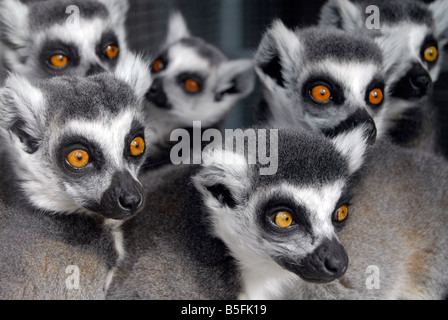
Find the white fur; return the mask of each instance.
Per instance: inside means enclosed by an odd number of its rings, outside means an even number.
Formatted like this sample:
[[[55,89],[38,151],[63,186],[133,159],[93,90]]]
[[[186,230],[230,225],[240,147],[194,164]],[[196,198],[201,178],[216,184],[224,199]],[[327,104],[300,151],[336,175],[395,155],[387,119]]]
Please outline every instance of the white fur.
[[[152,79],[149,66],[149,62],[141,55],[137,55],[130,52],[126,52],[122,58],[118,63],[114,72],[117,79],[120,79],[131,85],[140,103],[142,103],[144,96],[150,87],[152,83]]]
[[[70,24],[64,23],[51,25],[50,27],[41,30],[31,29],[27,27],[28,9],[25,5],[22,9],[25,12],[20,12],[21,21],[7,21],[11,36],[16,42],[13,48],[4,45],[4,57],[5,63],[13,72],[31,77],[40,77],[42,74],[40,70],[42,61],[37,57],[36,53],[40,51],[45,39],[49,39],[53,40],[60,39],[65,43],[73,43],[77,48],[80,59],[80,65],[73,69],[70,69],[70,75],[79,75],[84,76],[91,65],[98,65],[109,71],[113,71],[111,65],[101,60],[95,51],[103,30],[113,30],[116,32],[119,44],[120,56],[125,54],[128,50],[126,42],[126,32],[124,26],[109,18],[100,18],[86,19],[80,18],[79,24]],[[8,10],[8,8],[0,8],[3,10]]]
[[[182,15],[178,12],[174,12],[170,15],[169,19],[168,26],[167,38],[166,36],[165,44],[168,45],[172,44],[178,41],[183,38],[189,37],[190,35],[187,25]]]
[[[332,214],[343,189],[344,181],[337,181],[332,184],[315,188],[307,187],[301,188],[286,183],[252,195],[250,202],[244,203],[246,216],[242,217],[237,213],[225,206],[218,206],[216,201],[211,197],[205,197],[205,204],[209,209],[215,234],[224,241],[238,263],[241,273],[243,289],[239,299],[281,299],[285,287],[294,281],[298,280],[298,276],[291,272],[284,269],[271,258],[268,252],[274,250],[268,240],[264,239],[262,231],[255,221],[256,212],[255,208],[258,201],[267,194],[280,193],[289,197],[298,203],[306,207],[312,214],[313,235],[320,239],[336,237],[331,221]],[[293,252],[298,249],[298,243],[284,243],[277,249],[280,253],[284,250]],[[307,247],[308,251],[312,253],[313,247]],[[306,246],[304,243],[299,246]]]
[[[364,16],[357,6],[348,0],[329,0],[322,10],[320,17],[319,23],[322,25],[332,26],[336,25],[340,22],[342,22],[342,28],[347,31],[352,32],[359,32],[364,26]],[[333,7],[338,8],[338,12],[341,17],[335,17],[332,11]]]
[[[448,42],[448,14],[447,16],[448,8],[448,0],[437,0],[429,4],[429,9],[432,11],[435,23],[436,35],[440,42],[440,49]]]
[[[26,57],[28,53],[28,45],[30,30],[28,19],[29,10],[26,5],[17,0],[4,0],[0,2],[0,18],[5,27],[3,36],[17,48],[18,52],[18,57]]]
[[[364,156],[367,146],[367,138],[365,135],[365,125],[360,125],[360,126],[350,131],[341,133],[337,136],[331,140],[334,145],[338,151],[346,157],[349,161],[349,168],[351,173],[353,173],[360,169],[360,168],[364,162]]]

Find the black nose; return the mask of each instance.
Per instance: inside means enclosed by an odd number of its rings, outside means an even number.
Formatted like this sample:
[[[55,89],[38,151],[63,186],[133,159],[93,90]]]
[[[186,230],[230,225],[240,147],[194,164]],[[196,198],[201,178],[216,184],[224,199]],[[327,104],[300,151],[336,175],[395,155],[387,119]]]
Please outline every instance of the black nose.
[[[410,82],[412,86],[416,89],[421,90],[425,92],[430,88],[431,83],[431,79],[428,74],[424,74],[422,75],[417,75],[415,76],[410,78]]]
[[[142,202],[143,199],[141,194],[137,192],[133,192],[131,193],[126,190],[122,190],[118,200],[119,200],[119,204],[123,209],[132,212],[130,213],[135,213],[140,207],[143,201]]]
[[[312,253],[311,258],[317,268],[320,269],[324,277],[327,276],[331,278],[337,278],[343,275],[347,268],[348,262],[348,258],[344,248],[340,243],[336,240],[325,239],[317,249]]]
[[[346,272],[348,264],[348,257],[344,248],[337,239],[330,239],[326,238],[322,242],[313,252],[302,259],[296,268],[296,273],[303,279],[310,282],[319,283],[328,283],[342,276]]]
[[[430,93],[432,88],[432,80],[429,74],[425,68],[419,63],[414,63],[405,75],[401,78],[395,83],[391,85],[392,96],[395,97],[407,100],[418,99]]]
[[[107,218],[118,220],[125,220],[130,218],[141,210],[144,206],[145,199],[143,186],[127,171],[116,171],[113,176],[109,187],[105,190],[99,203],[95,203],[89,206],[89,209],[97,213],[101,214]]]

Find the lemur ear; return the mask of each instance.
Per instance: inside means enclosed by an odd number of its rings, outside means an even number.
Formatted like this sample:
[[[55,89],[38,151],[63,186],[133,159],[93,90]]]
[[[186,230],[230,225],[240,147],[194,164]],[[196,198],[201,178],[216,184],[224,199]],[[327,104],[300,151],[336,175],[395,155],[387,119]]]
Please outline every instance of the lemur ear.
[[[111,21],[113,21],[117,24],[124,27],[125,25],[127,14],[129,10],[129,4],[127,0],[98,0],[101,2],[106,6],[109,12],[110,18],[111,16]]]
[[[168,23],[167,37],[166,35],[165,45],[169,45],[173,43],[178,41],[183,38],[187,38],[191,36],[184,18],[180,12],[176,11],[172,13],[171,12]]]
[[[130,52],[126,52],[124,58],[120,59],[115,69],[114,73],[117,78],[126,82],[133,88],[136,95],[140,104],[144,100],[144,96],[152,85],[152,79],[150,69],[150,63],[143,55],[139,54],[137,55]]]
[[[4,0],[0,2],[0,24],[1,40],[5,48],[9,48],[18,53],[19,56],[18,61],[28,56],[28,48],[29,42],[28,35],[30,34],[29,29],[30,28],[28,20],[29,10],[26,5],[17,0]]]
[[[0,92],[0,122],[1,134],[5,140],[13,144],[20,143],[25,152],[32,154],[37,151],[43,137],[43,131],[45,127],[45,102],[42,92],[31,84],[27,79],[12,74],[6,81],[5,86]]]
[[[254,67],[252,61],[247,59],[240,59],[238,60],[231,60],[220,65],[217,74],[217,83],[214,91],[216,100],[224,99],[228,96],[232,96],[236,98],[241,98],[245,97],[251,93],[255,85],[255,76]]]
[[[348,160],[350,173],[354,173],[360,169],[364,162],[364,157],[365,153],[368,148],[372,143],[372,123],[364,123],[357,126],[351,130],[343,131],[329,139],[340,153]]]
[[[363,28],[365,19],[362,13],[356,5],[352,3],[348,0],[329,0],[322,8],[320,14],[319,21],[319,25],[326,26],[334,27],[350,32],[361,30]]]
[[[228,207],[233,208],[241,202],[245,190],[249,188],[247,184],[249,180],[248,175],[248,165],[246,159],[242,156],[236,153],[222,150],[223,149],[214,149],[214,151],[206,152],[203,156],[203,164],[201,169],[192,179],[197,190],[201,193],[204,198],[206,205],[211,208]]]
[[[436,37],[440,43],[440,47],[442,47],[448,43],[448,14],[447,16],[448,8],[448,0],[437,0],[428,6],[432,13],[435,24],[436,33]]]
[[[275,85],[283,87],[285,86],[285,78],[284,69],[285,64],[292,64],[292,62],[299,51],[300,43],[298,36],[291,30],[286,27],[280,20],[276,20],[268,30],[267,30],[262,39],[255,55],[256,72],[265,85],[270,86]]]

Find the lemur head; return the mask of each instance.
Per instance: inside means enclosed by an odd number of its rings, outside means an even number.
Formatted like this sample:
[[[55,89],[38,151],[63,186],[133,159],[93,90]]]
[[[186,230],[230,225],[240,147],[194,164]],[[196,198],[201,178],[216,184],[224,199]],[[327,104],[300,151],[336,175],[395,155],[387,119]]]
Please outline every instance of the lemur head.
[[[264,97],[269,108],[266,112],[266,116],[270,123],[296,125],[332,136],[342,131],[347,130],[366,120],[377,124],[372,126],[371,142],[375,142],[376,130],[381,131],[381,122],[384,102],[383,97],[385,83],[382,71],[382,55],[380,49],[373,43],[367,39],[353,37],[340,30],[314,27],[293,31],[289,29],[280,21],[275,21],[264,35],[255,56],[256,70],[264,86]]]
[[[443,57],[443,48],[448,41],[448,0],[437,0],[429,5],[419,1],[412,0],[398,1],[377,0],[359,1],[354,2],[347,0],[330,0],[322,9],[320,20],[321,25],[332,26],[358,34],[363,33],[373,38],[383,51],[388,90],[388,95],[392,97],[390,101],[395,107],[389,112],[400,113],[409,105],[409,101],[414,101],[431,93],[432,85],[438,78],[441,69]],[[366,28],[366,21],[370,15],[379,23],[379,30],[372,27]],[[377,16],[372,16],[373,12],[366,8],[373,5],[379,9]],[[402,108],[396,105],[402,103]]]
[[[123,78],[124,70],[116,74],[104,73],[87,77],[55,77],[47,80],[31,81],[22,76],[12,75],[6,80],[6,87],[0,90],[0,136],[2,140],[2,149],[16,178],[16,183],[31,206],[41,210],[66,213],[79,212],[95,213],[111,219],[122,220],[130,217],[139,211],[143,203],[143,189],[137,178],[137,173],[146,155],[145,137],[147,120],[142,106],[143,88],[149,88],[146,75],[138,72],[143,69],[136,58],[135,63],[127,62],[129,75]]]
[[[36,78],[46,78],[56,76],[84,76],[114,69],[122,53],[126,51],[125,18],[128,6],[127,1],[114,0],[44,0],[25,4],[17,0],[2,0],[0,7],[0,16],[5,66],[12,72]]]
[[[255,77],[252,62],[246,59],[230,60],[217,48],[197,37],[191,35],[181,14],[176,12],[170,16],[166,40],[160,54],[153,61],[151,70],[153,78],[153,84],[146,97],[150,102],[151,112],[157,116],[161,113],[177,119],[181,125],[192,125],[192,120],[203,121],[205,125],[212,125],[223,119],[230,111],[233,105],[240,99],[248,95],[254,87]]]
[[[202,195],[205,207],[209,212],[215,234],[224,241],[243,269],[251,268],[271,277],[280,276],[285,269],[288,274],[293,273],[308,281],[319,282],[328,282],[343,275],[347,267],[348,260],[346,252],[338,239],[337,234],[348,220],[351,192],[354,186],[355,176],[363,161],[363,155],[367,147],[371,128],[369,123],[362,123],[357,127],[330,140],[317,133],[294,129],[278,129],[278,172],[274,175],[259,175],[259,165],[249,165],[247,159],[248,153],[257,150],[238,150],[232,154],[226,154],[224,159],[232,159],[231,163],[222,160],[223,156],[228,150],[205,154],[203,167],[193,178],[194,184]]]

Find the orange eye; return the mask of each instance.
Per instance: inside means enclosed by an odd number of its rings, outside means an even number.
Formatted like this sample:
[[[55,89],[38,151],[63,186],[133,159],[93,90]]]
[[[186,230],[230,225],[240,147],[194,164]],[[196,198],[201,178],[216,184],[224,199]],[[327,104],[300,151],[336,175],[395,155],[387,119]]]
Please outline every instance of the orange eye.
[[[89,161],[89,157],[88,153],[82,150],[73,150],[67,157],[67,161],[72,167],[77,168],[82,168],[86,166],[87,165]]]
[[[339,208],[338,209],[334,214],[334,220],[340,222],[345,220],[348,214],[348,207],[345,205],[344,205]]]
[[[383,94],[382,90],[377,88],[377,89],[372,90],[369,94],[369,102],[374,105],[377,105],[381,103],[383,99]]]
[[[106,56],[110,59],[112,59],[116,57],[118,55],[119,49],[117,45],[111,45],[107,46],[104,52]]]
[[[165,66],[162,60],[161,59],[158,59],[153,63],[153,67],[152,68],[154,72],[158,72],[162,71],[165,67]]]
[[[428,62],[432,62],[436,60],[438,56],[438,51],[436,47],[435,46],[431,46],[427,48],[426,48],[424,52],[424,57]]]
[[[331,95],[331,94],[330,90],[326,87],[322,85],[318,85],[312,89],[311,94],[314,99],[319,102],[326,102],[330,99]]]
[[[278,226],[282,228],[286,228],[290,226],[293,222],[293,220],[292,215],[288,212],[284,211],[280,211],[278,212],[272,216],[271,215],[271,220]]]
[[[137,137],[131,142],[130,147],[131,154],[136,157],[141,155],[144,151],[145,145],[143,138],[139,137]]]
[[[65,55],[59,54],[55,54],[57,55],[53,55],[50,59],[50,62],[54,67],[61,68],[65,67],[67,65],[68,59]]]
[[[187,91],[192,92],[197,92],[199,89],[199,84],[196,80],[192,79],[187,79],[189,80],[185,81],[185,87]]]

